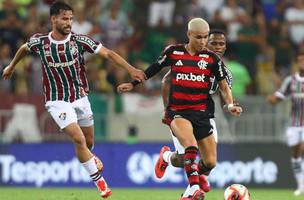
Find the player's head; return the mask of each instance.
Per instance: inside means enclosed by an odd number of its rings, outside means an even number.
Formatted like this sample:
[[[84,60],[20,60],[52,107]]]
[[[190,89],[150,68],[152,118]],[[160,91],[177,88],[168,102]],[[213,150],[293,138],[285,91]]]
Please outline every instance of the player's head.
[[[226,36],[224,32],[221,30],[215,29],[210,31],[209,36],[207,47],[209,49],[213,51],[217,54],[222,57],[224,54],[226,50]]]
[[[50,14],[53,31],[55,28],[59,33],[63,35],[67,35],[71,32],[73,16],[73,9],[67,4],[63,2],[59,1],[58,1],[51,5],[50,10]]]
[[[299,68],[300,71],[304,71],[304,50],[299,50],[297,54],[297,57],[296,57]]]
[[[188,24],[188,30],[187,34],[189,41],[189,46],[190,46],[198,52],[203,50],[206,46],[208,41],[209,27],[209,25],[204,19],[200,18],[195,18],[191,20],[190,20]]]

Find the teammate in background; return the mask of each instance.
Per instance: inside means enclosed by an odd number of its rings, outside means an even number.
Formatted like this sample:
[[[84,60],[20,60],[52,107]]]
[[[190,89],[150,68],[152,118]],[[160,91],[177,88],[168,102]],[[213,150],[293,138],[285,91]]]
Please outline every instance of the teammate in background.
[[[212,83],[211,79],[213,75],[218,82],[220,90],[230,113],[237,116],[241,114],[242,108],[234,105],[231,91],[225,79],[226,75],[226,71],[224,70],[223,63],[217,55],[205,48],[207,44],[209,31],[209,24],[204,20],[200,18],[194,18],[188,24],[188,30],[187,34],[189,42],[185,44],[168,46],[156,62],[149,66],[145,71],[147,79],[158,73],[163,67],[171,66],[170,84],[171,82],[169,101],[167,110],[170,121],[170,127],[181,144],[185,149],[183,166],[188,178],[190,187],[186,190],[181,198],[183,200],[191,200],[204,199],[204,193],[199,186],[199,174],[204,174],[209,173],[216,164],[216,145],[211,124],[209,119],[213,117],[214,113],[211,113],[209,108],[213,101],[210,96],[209,91]],[[118,92],[126,92],[131,90],[140,82],[134,81],[131,83],[125,83],[118,86]],[[200,150],[201,157],[200,164],[195,161],[198,154]]]
[[[89,174],[96,185],[100,193],[101,197],[105,198],[111,195],[111,190],[107,187],[107,183],[101,175],[102,164],[96,161],[97,160],[91,151],[94,139],[93,118],[90,103],[87,96],[82,96],[84,90],[86,78],[81,70],[84,70],[84,52],[94,53],[110,60],[129,71],[132,77],[139,81],[144,81],[146,75],[141,71],[136,69],[130,65],[116,53],[106,48],[99,42],[97,42],[85,35],[75,34],[71,32],[71,28],[73,17],[73,9],[68,5],[62,2],[55,2],[50,8],[50,18],[52,26],[52,31],[45,34],[35,34],[24,44],[20,47],[10,64],[3,70],[3,78],[8,79],[12,74],[17,63],[30,52],[34,52],[39,54],[42,64],[44,93],[46,102],[46,108],[59,127],[71,138],[74,144],[76,155],[83,166]]]
[[[304,52],[298,52],[296,59],[299,69],[299,71],[285,78],[279,90],[272,95],[268,96],[267,101],[272,104],[276,104],[283,100],[287,97],[291,97],[291,113],[288,126],[286,131],[287,141],[288,146],[291,148],[291,163],[294,175],[296,179],[297,184],[297,188],[294,193],[295,196],[304,195],[304,168],[303,170],[304,162],[303,158],[304,152],[304,107],[303,109],[304,101]]]
[[[183,158],[185,150],[183,146],[179,142],[175,136],[171,129],[170,130],[171,134],[175,148],[173,153],[168,146],[162,147],[158,160],[155,166],[155,173],[157,178],[162,178],[165,172],[168,165],[171,165],[175,167],[183,167]],[[224,32],[220,30],[211,30],[209,34],[207,48],[215,52],[218,56],[223,57],[226,49],[226,37]],[[165,110],[162,122],[170,126],[168,116],[166,113],[169,101],[170,82],[170,78],[171,70],[164,77],[162,83],[162,96]],[[200,174],[199,179],[199,184],[201,189],[205,192],[210,192],[210,185],[207,180],[204,174]],[[224,65],[224,69],[226,72],[226,76],[225,78],[231,90],[232,84],[232,75],[228,68]],[[210,117],[210,122],[213,129],[213,133],[216,144],[218,140],[218,135],[215,120]],[[218,84],[214,77],[210,80],[212,80],[212,84],[209,93],[214,95],[218,90]],[[211,113],[214,113],[214,107],[212,104],[208,107]]]

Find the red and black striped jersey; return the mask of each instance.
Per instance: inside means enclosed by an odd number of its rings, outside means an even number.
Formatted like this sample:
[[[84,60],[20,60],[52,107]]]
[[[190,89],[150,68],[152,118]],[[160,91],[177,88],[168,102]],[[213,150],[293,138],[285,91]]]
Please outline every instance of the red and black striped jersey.
[[[84,52],[94,53],[98,53],[102,46],[101,43],[95,41],[91,38],[85,35],[70,33],[66,39],[61,41],[57,41],[52,38],[51,33],[45,34],[35,34],[28,40],[27,45],[31,51],[39,54],[42,63],[43,85],[45,97],[45,101],[53,101],[60,100],[70,102],[72,102],[80,98],[80,89],[81,87],[88,91],[88,81],[87,81],[84,57]]]
[[[201,111],[208,112],[208,110],[213,110],[206,107],[213,104],[209,102],[212,101],[209,92],[211,85],[211,78],[214,77],[218,81],[224,80],[227,75],[222,61],[215,53],[207,49],[205,49],[195,55],[190,55],[186,49],[184,44],[179,45],[173,45],[166,48],[156,62],[162,67],[171,66],[171,71],[170,80],[171,84],[169,98],[169,102],[168,109],[171,110],[182,111],[180,110]]]

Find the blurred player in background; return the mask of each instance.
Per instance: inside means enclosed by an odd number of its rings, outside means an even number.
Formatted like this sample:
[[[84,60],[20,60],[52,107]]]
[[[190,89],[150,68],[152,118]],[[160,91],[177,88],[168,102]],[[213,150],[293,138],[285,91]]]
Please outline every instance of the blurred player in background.
[[[183,162],[183,158],[185,150],[183,146],[179,142],[170,129],[171,134],[175,148],[175,152],[172,152],[168,146],[165,146],[161,149],[159,158],[155,166],[155,173],[158,178],[162,178],[165,172],[168,165],[171,165],[175,167],[182,167],[184,166]],[[223,57],[226,49],[226,36],[224,32],[220,30],[211,30],[209,34],[207,48],[215,52],[218,56]],[[163,118],[163,123],[170,126],[168,116],[166,113],[169,101],[170,83],[170,78],[171,70],[164,77],[162,83],[162,95],[165,111]],[[205,192],[210,192],[210,185],[207,180],[204,174],[200,174],[199,179],[199,184],[201,189]],[[213,133],[216,144],[218,140],[218,135],[215,120],[210,117],[210,122],[213,129]],[[230,88],[232,87],[232,75],[228,68],[224,66],[226,72],[226,76],[225,78]],[[218,90],[218,85],[217,81],[213,77],[212,81],[212,85],[209,92],[211,94],[215,94]],[[211,109],[209,113],[214,113],[214,108],[213,103],[207,108]]]
[[[268,97],[268,102],[272,104],[276,104],[283,100],[287,97],[291,97],[291,112],[288,126],[286,131],[287,143],[291,150],[291,162],[294,175],[296,179],[297,184],[297,188],[294,193],[295,196],[304,195],[304,162],[303,158],[304,152],[304,51],[298,52],[296,59],[299,69],[299,71],[292,75],[286,77],[278,91]]]
[[[116,64],[126,69],[135,80],[144,81],[145,77],[143,72],[134,68],[116,53],[106,48],[99,42],[95,41],[88,36],[75,34],[71,32],[71,27],[73,19],[73,9],[68,5],[62,2],[55,2],[50,9],[50,17],[53,31],[43,34],[38,33],[34,35],[24,44],[19,49],[10,64],[3,70],[3,78],[8,79],[12,74],[17,63],[30,52],[38,53],[41,59],[42,64],[44,93],[46,102],[45,107],[62,131],[71,137],[75,147],[76,155],[95,183],[100,193],[101,197],[105,198],[111,195],[111,191],[107,186],[107,184],[101,175],[102,163],[92,154],[91,149],[93,148],[94,138],[93,115],[90,103],[84,91],[87,89],[85,72],[83,72],[84,66],[84,52],[94,53],[111,60]]]
[[[170,84],[171,83],[169,100],[167,109],[170,122],[170,127],[181,144],[185,149],[183,160],[183,166],[188,178],[190,187],[186,190],[181,198],[182,200],[199,199],[204,199],[204,193],[199,186],[199,174],[209,173],[216,164],[216,145],[211,124],[209,119],[214,117],[209,108],[213,104],[209,92],[212,82],[213,75],[218,82],[220,90],[230,113],[234,115],[240,115],[242,108],[234,105],[231,91],[225,79],[226,72],[223,66],[224,65],[220,58],[214,53],[205,48],[208,42],[209,28],[209,24],[204,20],[200,18],[194,18],[188,24],[188,31],[187,35],[189,40],[188,44],[173,45],[167,47],[157,61],[148,67],[145,72],[148,79],[165,67],[171,66]],[[131,83],[125,83],[118,86],[118,92],[126,92],[131,90],[140,82],[134,81]],[[195,161],[198,154],[200,150],[201,158],[200,165]]]

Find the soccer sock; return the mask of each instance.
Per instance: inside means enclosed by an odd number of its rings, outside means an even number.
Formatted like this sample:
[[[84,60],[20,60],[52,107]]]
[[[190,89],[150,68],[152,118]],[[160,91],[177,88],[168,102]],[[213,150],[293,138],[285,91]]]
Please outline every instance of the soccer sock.
[[[97,168],[94,158],[93,156],[92,158],[91,158],[87,161],[81,164],[83,165],[83,166],[89,174],[92,179],[95,183],[103,177],[101,175]]]
[[[171,156],[172,156],[174,152],[168,151],[167,151],[163,153],[163,157],[164,161],[168,163],[168,165],[172,166],[170,165],[172,165],[171,160]]]
[[[293,172],[297,182],[297,187],[300,188],[303,181],[302,178],[303,180],[303,171],[301,166],[302,162],[302,158],[300,157],[298,158],[291,158],[291,161]]]
[[[191,187],[190,190],[190,195],[192,195],[193,194],[195,190],[199,189],[199,185],[198,187],[199,182],[198,165],[195,161],[198,153],[198,148],[194,146],[190,146],[185,149],[184,160],[184,168],[186,172],[188,179],[188,181]]]

